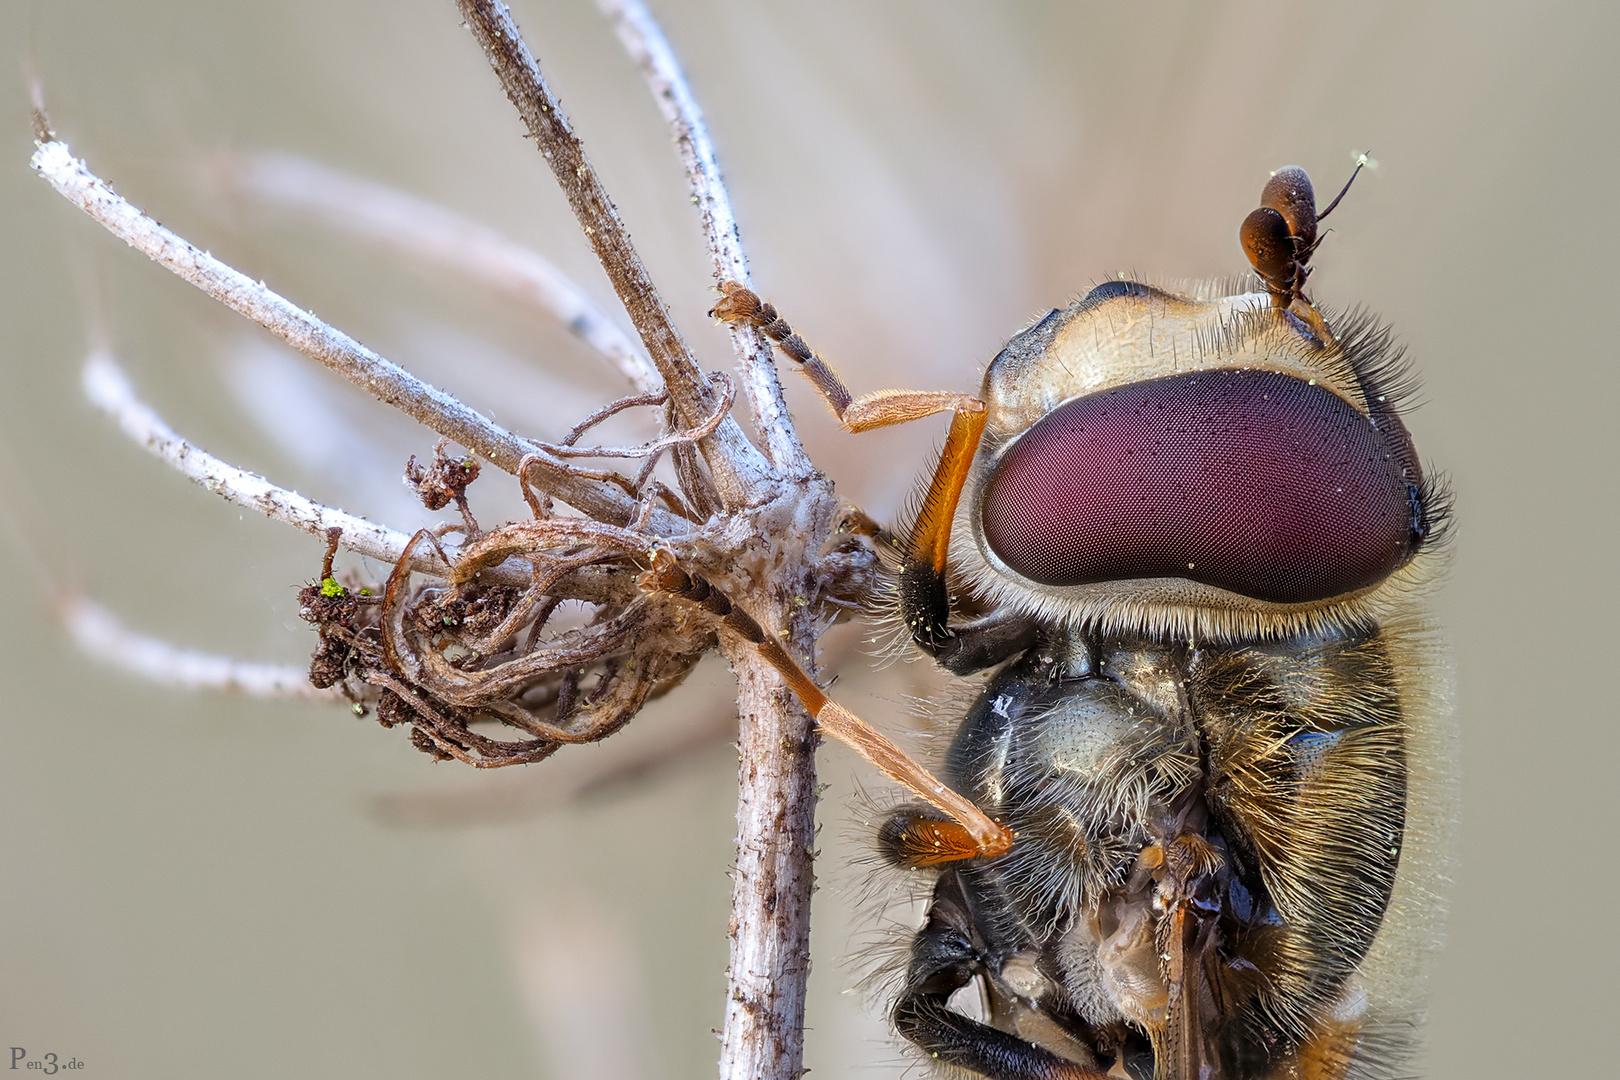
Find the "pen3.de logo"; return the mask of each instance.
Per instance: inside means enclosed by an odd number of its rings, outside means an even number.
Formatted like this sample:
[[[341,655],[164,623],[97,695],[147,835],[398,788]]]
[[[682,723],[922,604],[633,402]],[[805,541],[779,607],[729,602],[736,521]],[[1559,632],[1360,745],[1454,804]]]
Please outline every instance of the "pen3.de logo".
[[[85,1063],[75,1057],[70,1056],[63,1061],[56,1052],[48,1052],[32,1058],[24,1047],[12,1046],[10,1050],[10,1070],[22,1068],[41,1071],[44,1075],[52,1075],[61,1070],[79,1070],[85,1068]]]

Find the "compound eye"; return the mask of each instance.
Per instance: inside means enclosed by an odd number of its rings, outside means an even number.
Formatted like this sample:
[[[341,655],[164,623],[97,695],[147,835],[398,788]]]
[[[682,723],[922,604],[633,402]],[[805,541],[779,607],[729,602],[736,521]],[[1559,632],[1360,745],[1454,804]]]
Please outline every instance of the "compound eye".
[[[1272,372],[1219,370],[1151,380],[1069,401],[1029,429],[1004,451],[984,489],[982,521],[986,542],[1007,567],[1032,581],[1059,587],[1133,579],[1170,577],[1188,579],[1266,602],[1295,603],[1327,599],[1375,584],[1401,565],[1414,549],[1410,492],[1420,482],[1402,432],[1391,440],[1367,417],[1334,393],[1304,380]]]
[[[1286,166],[1276,171],[1262,190],[1260,206],[1278,211],[1288,224],[1291,234],[1299,240],[1302,246],[1308,248],[1316,240],[1318,219],[1312,182],[1304,169],[1297,166]]]
[[[1261,207],[1251,212],[1245,219],[1240,229],[1240,240],[1246,254],[1260,277],[1269,282],[1287,283],[1292,281],[1295,249],[1288,223],[1276,209]]]

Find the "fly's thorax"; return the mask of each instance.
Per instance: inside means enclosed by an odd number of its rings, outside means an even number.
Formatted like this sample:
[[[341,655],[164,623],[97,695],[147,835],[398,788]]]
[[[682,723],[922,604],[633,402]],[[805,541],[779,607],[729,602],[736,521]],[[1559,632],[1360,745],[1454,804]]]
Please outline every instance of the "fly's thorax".
[[[1210,927],[1197,938],[1220,959],[1215,977],[1231,1006],[1222,1033],[1227,1057],[1252,1054],[1269,1039],[1301,1039],[1346,993],[1383,920],[1400,858],[1406,785],[1405,731],[1396,658],[1377,631],[1335,631],[1286,639],[1194,648],[1144,638],[1055,633],[991,680],[971,710],[948,754],[946,778],[1014,832],[1014,850],[962,880],[1000,915],[989,935],[1003,935],[1008,952],[1037,948],[1069,1007],[1092,1024],[1121,1020],[1149,1029],[1164,1013],[1167,989],[1159,962],[1166,911],[1190,903]]]
[[[1120,879],[1170,809],[1197,780],[1200,773],[1198,737],[1185,708],[1185,649],[1144,641],[1095,640],[1082,634],[1058,633],[992,679],[962,724],[947,756],[945,778],[1013,832],[1016,838],[1006,869],[1007,888],[1026,918],[1038,924],[1065,921],[1108,883]]]

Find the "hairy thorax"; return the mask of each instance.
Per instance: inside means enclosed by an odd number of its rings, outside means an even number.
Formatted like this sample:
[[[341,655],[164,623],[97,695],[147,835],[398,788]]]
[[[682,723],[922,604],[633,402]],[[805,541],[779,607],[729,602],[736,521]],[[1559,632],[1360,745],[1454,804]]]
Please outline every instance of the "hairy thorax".
[[[1221,1075],[1263,1078],[1292,1068],[1305,1053],[1354,1054],[1360,1006],[1354,975],[1382,922],[1399,862],[1406,785],[1403,721],[1390,664],[1380,633],[1345,633],[1256,645],[1201,648],[1071,634],[1046,641],[990,681],[948,752],[947,778],[1012,830],[1016,844],[1001,860],[946,870],[936,888],[933,918],[949,922],[954,910],[987,962],[991,1023],[1071,1060],[1107,1069],[1107,1047],[1133,1076],[1180,1057],[1220,1064]],[[1192,976],[1172,985],[1164,976],[1171,953]]]

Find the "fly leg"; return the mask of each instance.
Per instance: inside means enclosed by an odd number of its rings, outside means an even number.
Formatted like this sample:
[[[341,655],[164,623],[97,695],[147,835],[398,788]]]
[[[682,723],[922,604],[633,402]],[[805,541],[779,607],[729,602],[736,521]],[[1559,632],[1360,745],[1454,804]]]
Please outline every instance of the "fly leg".
[[[717,618],[722,629],[751,643],[778,672],[813,717],[819,729],[847,744],[881,772],[945,814],[950,820],[937,823],[964,852],[963,858],[1004,854],[1012,846],[1012,835],[969,800],[940,781],[893,742],[835,702],[831,701],[777,640],[705,578],[681,570],[668,550],[660,547],[653,552],[653,568],[640,579],[645,590],[672,594],[699,606]]]
[[[885,390],[855,398],[831,366],[821,359],[778,314],[774,306],[740,284],[727,281],[720,286],[723,297],[709,313],[725,322],[745,322],[763,331],[782,352],[794,361],[848,431],[859,432],[921,419],[944,411],[984,414],[984,402],[970,395],[939,391]]]
[[[847,430],[856,433],[950,412],[952,420],[940,458],[914,523],[904,539],[886,539],[899,553],[901,566],[898,589],[901,612],[914,641],[949,670],[962,675],[998,663],[1033,645],[1036,628],[1031,620],[1002,617],[951,627],[951,600],[947,577],[947,559],[954,516],[987,420],[985,403],[977,397],[945,391],[884,390],[855,399],[836,372],[814,352],[769,303],[736,282],[722,283],[723,296],[710,313],[726,322],[744,321],[760,329],[799,367]]]
[[[897,1031],[931,1059],[989,1080],[1108,1080],[1107,1074],[1090,1066],[1066,1059],[1016,1035],[978,1022],[948,1007],[951,995],[987,973],[987,960],[975,942],[969,915],[955,873],[947,870],[936,889],[925,925],[913,940],[905,987],[893,1010],[892,1019]]]

